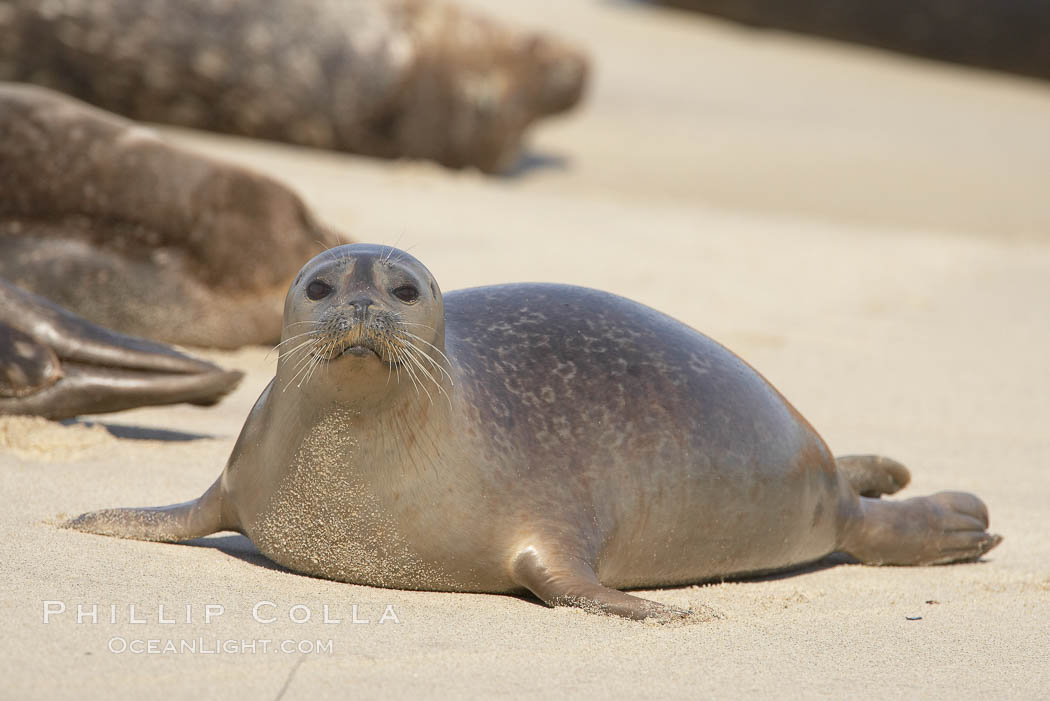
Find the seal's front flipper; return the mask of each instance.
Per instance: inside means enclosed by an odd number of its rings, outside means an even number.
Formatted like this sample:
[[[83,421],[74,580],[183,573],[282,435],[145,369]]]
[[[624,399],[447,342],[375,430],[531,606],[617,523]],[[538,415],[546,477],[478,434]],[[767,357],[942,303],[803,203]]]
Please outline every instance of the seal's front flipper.
[[[39,297],[0,281],[0,413],[40,415],[52,419],[70,418],[81,414],[111,412],[142,406],[187,402],[202,405],[214,404],[238,384],[243,375],[188,356],[168,346],[113,332],[91,323]]]
[[[863,497],[876,498],[885,494],[894,494],[910,482],[910,473],[904,465],[885,456],[873,455],[850,455],[835,458],[837,468],[846,478],[853,491]]]
[[[983,502],[972,494],[960,492],[941,492],[933,495],[899,501],[859,498],[858,513],[847,521],[839,548],[867,564],[900,565],[933,565],[976,560],[1002,542],[1001,536],[987,532],[989,521],[987,509]]]
[[[530,546],[518,553],[512,564],[512,576],[517,584],[528,589],[549,606],[574,606],[589,612],[618,616],[631,619],[667,622],[689,618],[692,613],[618,591],[601,585],[593,569],[576,558],[557,558],[565,561],[555,564],[553,558],[545,557],[537,548]]]
[[[205,536],[223,530],[236,530],[222,514],[221,486],[218,480],[198,500],[162,507],[107,509],[83,514],[65,523],[63,527],[90,533],[131,539],[164,542],[177,542]]]

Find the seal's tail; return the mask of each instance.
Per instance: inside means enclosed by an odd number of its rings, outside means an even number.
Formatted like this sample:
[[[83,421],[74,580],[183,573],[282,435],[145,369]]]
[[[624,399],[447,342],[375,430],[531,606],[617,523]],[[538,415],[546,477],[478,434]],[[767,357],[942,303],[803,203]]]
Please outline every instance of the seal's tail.
[[[860,496],[874,498],[887,494],[894,494],[910,482],[910,473],[904,465],[887,457],[875,455],[849,455],[835,458],[837,468],[846,478],[851,488]]]
[[[179,504],[159,507],[106,509],[83,514],[63,524],[63,527],[96,534],[139,540],[166,542],[177,542],[205,536],[223,530],[231,530],[223,521],[220,484],[218,480],[199,499]]]

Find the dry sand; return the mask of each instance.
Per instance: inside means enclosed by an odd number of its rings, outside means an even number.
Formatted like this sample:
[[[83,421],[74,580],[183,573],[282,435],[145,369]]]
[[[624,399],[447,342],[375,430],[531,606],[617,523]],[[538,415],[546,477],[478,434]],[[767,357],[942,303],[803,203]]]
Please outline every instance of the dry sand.
[[[508,697],[1050,698],[1050,195],[1050,85],[824,43],[745,31],[682,13],[602,0],[492,1],[474,3],[531,25],[552,27],[590,47],[597,68],[586,108],[534,133],[532,169],[498,180],[419,164],[392,164],[169,130],[176,142],[273,172],[295,186],[326,219],[361,239],[409,246],[447,289],[510,280],[556,280],[604,288],[652,304],[724,342],[765,373],[819,429],[836,452],[879,451],[904,460],[914,470],[909,495],[957,487],[982,495],[1005,542],[980,564],[930,568],[831,567],[780,578],[646,592],[646,596],[680,606],[708,604],[725,613],[722,620],[685,627],[659,627],[597,617],[513,597],[389,591],[306,578],[273,568],[241,536],[218,536],[189,547],[130,542],[57,530],[55,519],[104,506],[161,504],[196,497],[218,474],[250,406],[274,370],[263,349],[208,356],[249,373],[240,389],[216,409],[181,407],[131,411],[67,426],[26,419],[0,420],[0,547],[3,636],[0,648],[0,698],[132,698]],[[123,641],[200,639],[211,650],[218,640],[332,641],[333,654],[116,654]],[[99,623],[75,622],[76,604],[99,606]],[[44,601],[63,601],[68,611],[43,623]],[[181,622],[190,604],[192,623],[159,624],[159,606]],[[309,624],[288,622],[298,604],[312,612]],[[253,621],[252,607],[265,600],[260,617],[277,616],[272,625]],[[205,624],[208,604],[223,605],[224,614]],[[401,623],[377,623],[389,604]],[[353,604],[368,626],[349,623]],[[129,623],[129,604],[147,623]],[[342,624],[323,624],[323,606]]]

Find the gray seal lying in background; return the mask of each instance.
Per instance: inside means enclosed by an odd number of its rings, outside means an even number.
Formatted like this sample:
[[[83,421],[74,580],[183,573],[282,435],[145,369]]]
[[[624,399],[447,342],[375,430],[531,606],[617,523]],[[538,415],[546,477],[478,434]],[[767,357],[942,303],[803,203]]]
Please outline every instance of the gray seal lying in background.
[[[588,68],[582,54],[546,36],[520,32],[454,5],[428,0],[276,0],[234,2],[213,0],[48,0],[0,0],[0,79],[43,84],[131,118],[384,157],[427,158],[452,167],[474,166],[490,172],[505,169],[516,161],[523,133],[537,118],[569,109],[580,99]]]
[[[145,540],[181,541],[228,529],[245,533],[266,557],[298,573],[383,587],[472,592],[530,591],[545,602],[633,618],[671,619],[685,614],[618,589],[672,585],[788,568],[842,550],[869,564],[936,564],[976,559],[1001,541],[987,532],[987,509],[976,496],[952,491],[895,502],[876,498],[908,483],[908,470],[887,458],[857,456],[836,460],[816,432],[762,376],[722,346],[670,317],[630,300],[590,289],[551,284],[509,284],[442,294],[429,270],[406,253],[382,246],[350,245],[323,252],[305,266],[286,296],[284,337],[276,375],[252,409],[222,476],[197,500],[164,508],[102,510],[82,515],[67,525],[83,531]]]
[[[296,194],[267,177],[165,144],[152,131],[43,88],[0,83],[0,276],[108,329],[169,343],[226,348],[273,342],[281,335],[281,306],[285,290],[301,265],[321,249],[341,241],[317,223]]]
[[[31,414],[53,419],[64,419],[79,415],[118,411],[141,406],[187,402],[202,405],[214,404],[238,384],[243,375],[185,355],[167,346],[111,332],[73,315],[42,298],[25,292],[0,280],[0,414]]]

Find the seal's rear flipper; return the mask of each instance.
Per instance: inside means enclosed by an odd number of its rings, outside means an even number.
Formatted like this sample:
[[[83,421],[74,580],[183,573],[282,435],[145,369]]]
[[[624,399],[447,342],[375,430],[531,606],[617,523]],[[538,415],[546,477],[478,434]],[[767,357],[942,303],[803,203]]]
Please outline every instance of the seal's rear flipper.
[[[110,412],[144,406],[186,402],[202,405],[214,404],[238,384],[243,375],[181,353],[170,346],[116,333],[91,323],[43,299],[0,280],[0,413],[37,415],[60,420],[83,414]]]
[[[61,362],[53,350],[22,331],[0,321],[0,414],[6,402],[12,404],[17,400],[41,392],[52,386],[62,378]]]
[[[885,494],[894,494],[910,482],[910,473],[904,465],[885,456],[873,455],[850,455],[835,458],[837,468],[846,478],[852,490],[860,496],[875,498]]]
[[[187,402],[198,405],[212,405],[237,386],[243,376],[241,372],[218,369],[194,374],[158,373],[66,363],[62,365],[62,377],[52,385],[31,395],[15,398],[0,397],[0,413],[31,414],[53,419],[63,419],[85,414],[105,413],[145,406],[152,406]]]
[[[678,609],[618,591],[601,585],[593,569],[576,558],[565,558],[565,563],[552,564],[534,547],[530,545],[517,554],[512,564],[512,576],[517,584],[526,588],[550,606],[574,606],[589,612],[617,616],[630,619],[667,622],[692,618],[692,612]]]
[[[177,542],[205,536],[223,530],[234,530],[224,522],[222,511],[221,486],[217,480],[199,499],[179,504],[160,507],[107,509],[83,514],[65,523],[62,527],[95,534],[140,540],[164,542]]]
[[[976,560],[1002,542],[1002,536],[987,532],[989,521],[987,509],[983,502],[972,494],[961,492],[941,492],[933,495],[899,501],[859,498],[858,513],[846,521],[839,548],[866,564],[883,565],[935,565]]]

